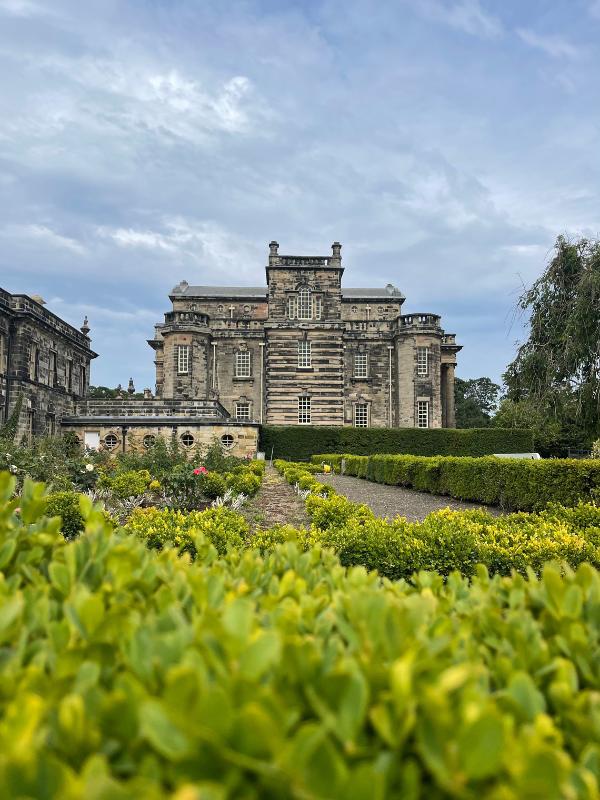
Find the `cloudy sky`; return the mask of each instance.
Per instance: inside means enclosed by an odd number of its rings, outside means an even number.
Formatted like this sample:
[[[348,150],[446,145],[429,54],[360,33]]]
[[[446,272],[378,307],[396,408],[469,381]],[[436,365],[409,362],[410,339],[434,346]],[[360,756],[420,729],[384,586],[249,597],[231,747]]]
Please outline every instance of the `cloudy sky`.
[[[268,240],[277,238],[282,253],[327,254],[333,239],[342,241],[346,286],[399,286],[407,296],[404,310],[441,312],[446,330],[457,333],[463,345],[458,375],[500,377],[522,332],[513,312],[518,293],[542,271],[558,234],[597,236],[600,229],[600,0],[73,0],[0,0],[0,285],[11,291],[42,294],[50,309],[78,326],[87,313],[94,347],[101,355],[92,368],[92,382],[112,386],[134,377],[137,388],[154,385],[152,354],[145,341],[168,307],[168,291],[182,279],[199,284],[263,284]]]

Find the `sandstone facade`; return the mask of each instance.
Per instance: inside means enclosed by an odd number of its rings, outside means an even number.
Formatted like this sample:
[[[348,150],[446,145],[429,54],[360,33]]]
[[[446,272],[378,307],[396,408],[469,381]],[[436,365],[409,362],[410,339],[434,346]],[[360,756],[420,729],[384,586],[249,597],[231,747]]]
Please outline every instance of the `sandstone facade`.
[[[331,256],[280,256],[278,242],[270,242],[265,287],[227,287],[191,286],[184,280],[171,291],[172,307],[149,342],[156,355],[156,392],[159,397],[186,400],[209,397],[218,400],[234,419],[269,424],[352,425],[386,427],[454,427],[454,372],[458,350],[454,335],[444,333],[439,316],[431,313],[402,314],[404,295],[391,284],[382,289],[342,287],[341,244],[333,243]]]
[[[77,400],[85,396],[89,384],[90,362],[97,355],[91,350],[87,320],[79,331],[43,307],[43,301],[25,295],[11,294],[0,288],[0,421],[7,421],[18,402],[21,407],[17,425],[16,441],[44,434],[53,435],[59,430],[63,417],[74,413]]]

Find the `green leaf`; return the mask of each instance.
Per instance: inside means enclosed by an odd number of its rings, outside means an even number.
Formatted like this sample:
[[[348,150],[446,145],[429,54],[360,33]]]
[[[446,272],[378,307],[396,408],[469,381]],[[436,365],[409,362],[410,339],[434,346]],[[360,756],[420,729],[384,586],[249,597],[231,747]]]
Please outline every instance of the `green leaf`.
[[[252,680],[257,680],[262,677],[267,670],[279,661],[281,653],[281,643],[278,635],[274,632],[267,632],[262,634],[248,646],[240,656],[240,672],[246,678]]]
[[[8,539],[0,548],[0,569],[4,569],[8,565],[11,560],[16,549],[16,539]]]
[[[4,641],[4,637],[8,634],[15,623],[22,614],[24,604],[22,592],[18,592],[0,607],[0,640]]]
[[[70,591],[71,584],[69,572],[65,564],[60,562],[52,562],[49,567],[49,574],[52,585],[63,595],[67,596]]]
[[[532,678],[527,673],[519,672],[514,674],[509,683],[507,693],[520,712],[522,718],[528,721],[532,721],[536,715],[544,712],[546,708],[544,697],[538,690]]]
[[[470,778],[477,780],[491,776],[497,773],[502,765],[504,750],[504,731],[502,719],[496,712],[488,711],[466,727],[461,733],[458,740],[461,759],[466,775]]]
[[[233,637],[241,643],[246,642],[250,634],[254,615],[254,604],[249,600],[245,598],[237,598],[227,606],[223,615],[223,624],[226,631]]]
[[[140,727],[140,735],[148,741],[158,753],[171,760],[178,760],[186,756],[190,749],[190,743],[186,737],[172,722],[159,701],[155,700],[148,700],[142,704],[139,711]]]

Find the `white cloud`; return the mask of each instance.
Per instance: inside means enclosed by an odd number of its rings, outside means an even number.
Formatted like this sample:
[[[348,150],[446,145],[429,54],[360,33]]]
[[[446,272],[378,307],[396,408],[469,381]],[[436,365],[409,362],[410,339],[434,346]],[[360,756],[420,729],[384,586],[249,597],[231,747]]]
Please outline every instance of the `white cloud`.
[[[0,0],[0,13],[4,13],[10,15],[20,17],[29,17],[47,13],[46,10],[36,3],[31,0]]]
[[[503,29],[499,19],[486,13],[478,0],[460,0],[456,2],[448,2],[444,0],[417,0],[417,10],[433,21],[439,22],[472,35],[490,38],[500,35]]]
[[[560,36],[548,35],[543,35],[527,29],[518,29],[517,34],[523,42],[533,48],[541,51],[554,58],[565,58],[575,60],[579,58],[580,52],[576,47]]]
[[[164,218],[161,230],[101,227],[97,229],[97,234],[100,238],[112,240],[119,248],[153,251],[155,257],[169,256],[171,264],[175,263],[179,269],[187,266],[197,272],[199,267],[208,273],[203,279],[207,279],[209,274],[223,274],[234,280],[240,276],[248,276],[254,274],[264,258],[264,247],[257,246],[257,242],[232,233],[212,221],[195,221],[180,217]],[[196,280],[193,274],[190,279]]]
[[[46,246],[68,251],[77,255],[85,255],[87,251],[85,247],[78,241],[72,238],[60,234],[45,225],[35,224],[6,225],[0,232],[0,236],[22,242],[26,244],[33,242],[38,243],[41,247]]]

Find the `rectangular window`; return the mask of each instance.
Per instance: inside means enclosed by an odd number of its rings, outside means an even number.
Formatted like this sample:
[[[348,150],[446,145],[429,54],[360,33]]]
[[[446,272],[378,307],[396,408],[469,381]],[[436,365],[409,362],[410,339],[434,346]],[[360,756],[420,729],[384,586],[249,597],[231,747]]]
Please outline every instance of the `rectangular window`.
[[[37,346],[33,345],[32,344],[30,352],[30,379],[37,381],[39,378],[39,350]]]
[[[51,350],[50,355],[49,371],[48,378],[48,383],[50,387],[56,387],[58,382],[57,369],[57,353]]]
[[[72,360],[67,360],[66,365],[66,389],[69,393],[72,392],[73,364]]]
[[[418,401],[417,406],[417,426],[420,428],[429,428],[429,401]]]
[[[311,368],[311,342],[303,340],[298,342],[298,368]]]
[[[288,298],[288,313],[289,319],[297,319],[297,299],[294,295]]]
[[[238,351],[235,356],[235,377],[251,377],[251,355],[249,351]]]
[[[355,427],[369,427],[369,411],[367,403],[356,403],[354,407],[354,423]]]
[[[298,319],[303,320],[310,320],[312,317],[312,311],[311,294],[309,289],[303,287],[298,294]]]
[[[311,398],[307,396],[299,396],[298,399],[298,424],[311,424]]]
[[[429,360],[428,358],[429,348],[425,347],[417,347],[417,374],[420,376],[427,376],[429,373]]]
[[[354,359],[354,377],[359,378],[368,378],[368,357],[366,353],[356,353]]]
[[[236,420],[250,420],[251,417],[250,412],[250,402],[237,402],[236,405]]]
[[[80,395],[84,397],[86,390],[86,368],[82,365],[80,368]]]
[[[7,371],[4,363],[5,351],[6,347],[5,346],[5,336],[0,333],[0,373]]]
[[[56,431],[55,416],[54,414],[48,413],[46,416],[46,432],[48,436],[54,436]]]
[[[314,318],[319,321],[322,317],[322,298],[317,296],[314,300]]]
[[[180,375],[184,375],[189,374],[190,346],[188,345],[177,345],[177,373]]]

